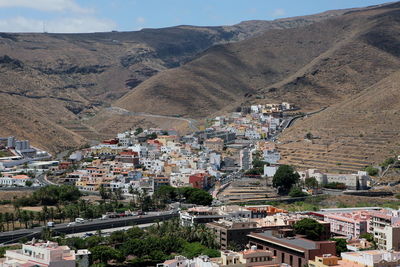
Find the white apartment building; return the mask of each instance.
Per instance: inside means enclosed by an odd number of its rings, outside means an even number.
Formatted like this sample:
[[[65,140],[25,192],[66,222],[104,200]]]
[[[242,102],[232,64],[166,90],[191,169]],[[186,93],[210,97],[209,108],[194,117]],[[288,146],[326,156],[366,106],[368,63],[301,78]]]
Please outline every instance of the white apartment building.
[[[371,221],[370,223],[374,239],[377,245],[378,249],[387,250],[400,250],[400,210],[395,210],[385,209],[385,210],[373,212],[371,214]]]
[[[0,263],[0,267],[14,267],[37,266],[60,267],[73,267],[77,266],[76,261],[75,252],[67,246],[59,246],[56,242],[38,243],[33,243],[31,244],[23,244],[22,249],[12,250],[7,250],[5,255],[5,259]],[[78,266],[88,266],[84,263],[89,262],[82,259],[86,254],[86,258],[90,252],[84,253],[81,250],[79,253],[81,260],[80,262],[83,264],[78,264]]]
[[[13,176],[8,176],[0,177],[0,186],[6,187],[17,186],[25,186],[26,182],[29,181],[34,181],[29,176],[25,175],[17,175]]]

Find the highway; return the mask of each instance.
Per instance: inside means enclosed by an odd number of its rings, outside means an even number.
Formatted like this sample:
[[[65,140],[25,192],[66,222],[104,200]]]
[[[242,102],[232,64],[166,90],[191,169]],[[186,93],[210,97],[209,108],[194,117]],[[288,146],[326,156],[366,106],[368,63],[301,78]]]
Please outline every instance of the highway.
[[[129,225],[145,224],[171,219],[179,216],[178,211],[169,211],[167,212],[154,212],[150,214],[146,215],[125,217],[122,218],[108,219],[103,220],[99,219],[95,219],[91,221],[87,221],[84,223],[76,223],[68,227],[68,223],[61,224],[57,224],[50,229],[56,234],[71,234],[83,232],[94,231],[113,228],[131,226]],[[30,229],[23,229],[19,230],[0,233],[0,243],[4,244],[7,243],[12,243],[17,241],[20,239],[25,237],[29,239],[33,237],[40,237],[41,232],[44,227],[37,227]]]

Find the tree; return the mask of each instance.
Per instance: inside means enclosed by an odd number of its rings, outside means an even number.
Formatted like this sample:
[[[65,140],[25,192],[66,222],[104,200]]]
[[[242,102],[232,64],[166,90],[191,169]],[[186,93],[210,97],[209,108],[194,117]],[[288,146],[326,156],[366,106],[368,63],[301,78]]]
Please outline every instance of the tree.
[[[101,197],[101,199],[103,199],[104,200],[109,198],[109,195],[105,188],[103,184],[101,184],[99,189],[99,193]]]
[[[306,178],[304,183],[307,188],[309,189],[313,189],[318,187],[318,182],[316,178],[314,177],[309,177],[311,178]]]
[[[143,128],[140,128],[140,127],[136,129],[134,135],[138,135],[143,132]]]
[[[28,180],[28,181],[25,182],[25,185],[29,187],[31,187],[33,183],[33,182]]]
[[[293,186],[289,193],[289,196],[292,197],[303,197],[308,195],[307,193],[303,192],[301,188],[296,186]]]
[[[332,238],[328,240],[335,241],[336,243],[336,253],[339,257],[343,251],[344,252],[348,251],[347,248],[347,244],[346,239],[342,238]]]
[[[368,175],[372,176],[376,176],[379,172],[379,170],[378,169],[373,167],[374,166],[369,166],[365,168],[365,170],[368,174]]]
[[[279,190],[277,191],[281,194],[287,194],[292,187],[292,186],[298,182],[300,177],[298,173],[296,172],[295,171],[293,167],[288,165],[281,165],[276,172],[273,178],[273,186]]]
[[[115,260],[119,261],[123,258],[122,257],[121,253],[117,250],[111,247],[107,246],[97,246],[90,249],[91,254],[92,252],[92,257],[93,261],[97,261],[102,263],[106,263],[111,260]]]
[[[321,236],[325,233],[325,229],[324,226],[315,220],[310,218],[305,218],[299,221],[298,221],[294,224],[293,229],[294,229],[296,234],[305,235],[308,239],[315,240],[319,240]]]
[[[305,138],[309,140],[313,139],[313,137],[312,133],[308,132],[305,136]]]
[[[207,192],[203,190],[199,189],[198,189],[191,194],[187,200],[188,203],[194,204],[207,206],[211,205],[213,199],[211,195]]]

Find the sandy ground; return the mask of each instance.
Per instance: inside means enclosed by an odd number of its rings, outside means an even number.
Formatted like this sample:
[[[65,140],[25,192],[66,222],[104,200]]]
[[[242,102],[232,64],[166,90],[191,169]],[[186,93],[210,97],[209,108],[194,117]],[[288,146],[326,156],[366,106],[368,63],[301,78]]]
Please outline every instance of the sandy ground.
[[[33,190],[31,191],[0,191],[0,200],[13,200],[11,199],[27,196],[32,194]]]

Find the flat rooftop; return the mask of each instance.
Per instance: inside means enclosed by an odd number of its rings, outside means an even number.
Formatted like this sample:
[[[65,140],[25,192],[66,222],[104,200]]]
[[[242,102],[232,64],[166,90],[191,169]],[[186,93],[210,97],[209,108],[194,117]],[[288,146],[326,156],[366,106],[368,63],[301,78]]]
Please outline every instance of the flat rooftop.
[[[299,251],[309,250],[318,248],[318,241],[314,241],[303,238],[298,236],[290,237],[283,237],[281,238],[273,235],[273,231],[269,230],[259,233],[250,233],[252,234],[248,235],[261,240],[265,240],[267,241],[278,245],[292,248]]]

